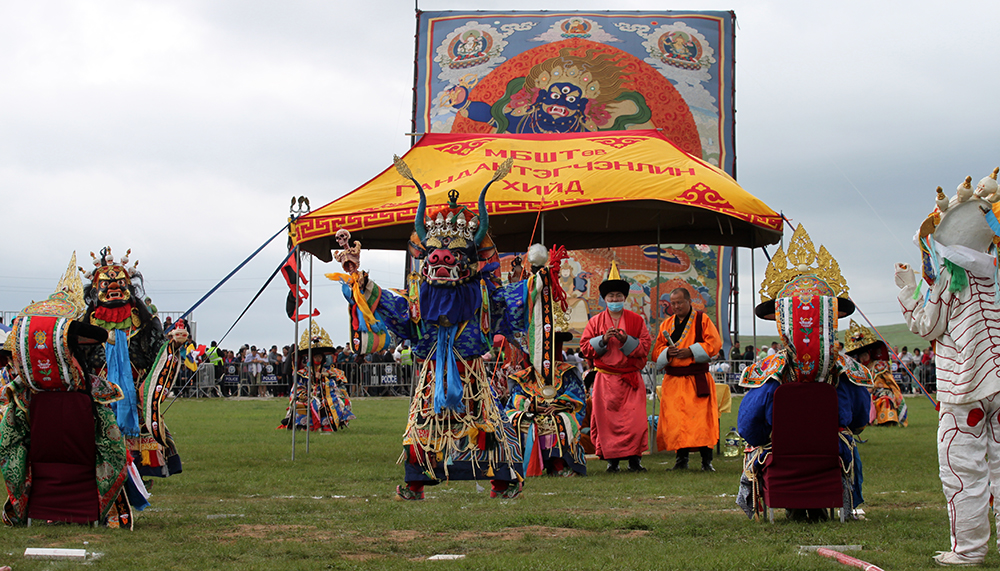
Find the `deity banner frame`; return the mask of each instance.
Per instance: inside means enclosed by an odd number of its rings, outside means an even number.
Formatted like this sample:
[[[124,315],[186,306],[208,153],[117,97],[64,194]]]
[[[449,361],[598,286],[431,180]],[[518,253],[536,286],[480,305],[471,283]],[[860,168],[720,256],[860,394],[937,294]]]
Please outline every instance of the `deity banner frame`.
[[[714,11],[598,12],[418,12],[413,132],[524,133],[659,129],[680,148],[735,175],[734,113],[734,13]],[[579,92],[572,102],[551,100],[551,91],[557,86]]]

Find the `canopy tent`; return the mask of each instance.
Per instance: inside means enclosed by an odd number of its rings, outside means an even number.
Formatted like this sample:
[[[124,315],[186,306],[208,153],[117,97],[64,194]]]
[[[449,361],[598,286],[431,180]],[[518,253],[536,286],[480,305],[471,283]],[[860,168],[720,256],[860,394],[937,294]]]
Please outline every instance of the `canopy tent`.
[[[449,189],[459,190],[459,202],[475,210],[480,192],[506,158],[514,158],[511,174],[491,187],[486,197],[490,234],[499,251],[524,251],[537,227],[539,213],[548,213],[543,223],[545,241],[576,249],[655,243],[688,243],[756,247],[779,242],[782,228],[781,216],[741,187],[722,170],[677,148],[657,130],[559,134],[426,134],[402,157],[424,188],[429,206],[447,204]],[[374,178],[348,194],[292,222],[293,243],[329,263],[332,249],[338,248],[334,235],[340,227],[349,230],[365,249],[404,249],[412,229],[419,198],[416,187],[389,166]]]

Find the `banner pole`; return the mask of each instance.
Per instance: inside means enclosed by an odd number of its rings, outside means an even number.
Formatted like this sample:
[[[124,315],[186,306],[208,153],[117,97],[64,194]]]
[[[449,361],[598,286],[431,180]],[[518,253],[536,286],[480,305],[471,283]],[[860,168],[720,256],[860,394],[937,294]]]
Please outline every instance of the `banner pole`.
[[[293,347],[293,366],[291,367],[292,375],[289,399],[289,425],[292,435],[292,450],[291,459],[294,463],[295,458],[296,436],[296,417],[297,410],[296,391],[299,361],[299,351],[298,347],[299,331],[298,308],[296,307],[295,311]],[[296,276],[295,282],[297,288],[299,287],[298,278],[298,270],[300,262],[300,251],[299,246],[295,246],[294,252],[296,265],[295,264]]]
[[[751,275],[752,279],[751,290],[751,305],[752,311],[756,308],[756,288],[755,267],[754,252],[755,250],[752,246],[750,250],[751,260]],[[755,313],[752,317],[752,327],[754,353],[756,356],[757,348],[757,331]]]
[[[312,410],[311,406],[312,402],[313,380],[315,373],[313,359],[313,344],[312,340],[313,322],[313,300],[312,296],[313,288],[313,256],[310,254],[309,285],[309,332],[308,363],[307,370],[309,374],[307,381],[307,420],[306,443],[306,453],[310,453],[310,433],[312,430]]]

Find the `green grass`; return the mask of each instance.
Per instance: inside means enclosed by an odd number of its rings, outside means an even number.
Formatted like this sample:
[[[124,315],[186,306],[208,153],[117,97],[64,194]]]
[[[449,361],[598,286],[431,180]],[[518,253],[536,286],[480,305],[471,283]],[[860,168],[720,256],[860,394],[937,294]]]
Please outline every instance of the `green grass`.
[[[834,570],[847,568],[816,555],[798,555],[798,545],[863,544],[864,550],[853,555],[887,569],[931,569],[933,551],[948,548],[948,524],[936,466],[936,415],[926,399],[910,397],[910,428],[871,428],[862,435],[869,441],[862,445],[867,520],[847,523],[800,524],[786,521],[782,513],[775,524],[749,521],[734,503],[740,468],[737,458],[717,458],[717,473],[667,473],[673,455],[660,452],[644,459],[650,473],[606,475],[602,461],[590,462],[591,477],[570,479],[532,478],[521,498],[510,501],[492,500],[472,482],[455,482],[428,489],[426,502],[393,502],[394,485],[401,482],[402,468],[396,465],[408,402],[400,398],[354,400],[357,419],[346,432],[311,435],[308,454],[304,434],[299,434],[295,462],[291,460],[291,434],[275,429],[286,407],[282,400],[181,400],[166,415],[184,461],[184,473],[154,483],[151,508],[137,515],[134,532],[65,525],[0,530],[0,564],[11,564],[15,570],[75,568],[77,564],[24,560],[25,547],[85,548],[104,555],[89,565],[95,569],[493,569],[745,569]],[[466,554],[464,561],[426,562],[426,557],[441,553]],[[735,423],[735,412],[722,418],[723,432]],[[998,566],[1000,558],[991,552],[986,565]]]

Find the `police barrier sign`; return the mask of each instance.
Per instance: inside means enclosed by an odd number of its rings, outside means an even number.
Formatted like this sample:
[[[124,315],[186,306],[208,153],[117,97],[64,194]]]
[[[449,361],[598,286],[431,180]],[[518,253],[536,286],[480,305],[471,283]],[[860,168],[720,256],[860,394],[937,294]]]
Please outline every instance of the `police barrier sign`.
[[[278,384],[278,378],[275,373],[274,366],[270,364],[266,364],[264,368],[263,374],[261,378],[261,384]]]
[[[385,385],[394,385],[398,384],[398,377],[396,372],[395,365],[391,364],[385,364],[384,370],[380,376],[380,384]]]
[[[240,384],[240,373],[236,369],[236,365],[226,365],[226,371],[222,375],[222,384],[227,385],[236,385]]]

